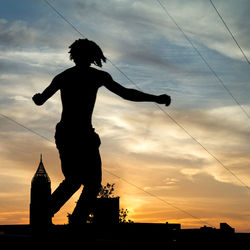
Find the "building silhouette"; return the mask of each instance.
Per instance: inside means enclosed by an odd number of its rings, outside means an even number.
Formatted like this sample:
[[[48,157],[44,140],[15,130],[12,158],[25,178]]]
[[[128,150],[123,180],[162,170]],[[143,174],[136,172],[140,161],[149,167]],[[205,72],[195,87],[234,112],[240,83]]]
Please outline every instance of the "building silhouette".
[[[119,222],[119,197],[114,197],[116,198],[97,198],[96,205],[94,211],[94,222],[97,224],[118,224]]]
[[[51,185],[50,179],[46,171],[42,161],[42,156],[41,154],[40,161],[40,162],[36,172],[31,182],[30,203],[30,224],[32,228],[32,231],[43,231],[47,229],[51,223],[50,210]]]

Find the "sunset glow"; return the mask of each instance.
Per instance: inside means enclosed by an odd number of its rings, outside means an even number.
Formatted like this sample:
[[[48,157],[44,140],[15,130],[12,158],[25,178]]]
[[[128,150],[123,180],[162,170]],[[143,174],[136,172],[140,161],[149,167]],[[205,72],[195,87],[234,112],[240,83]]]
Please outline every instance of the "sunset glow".
[[[115,182],[115,195],[120,196],[120,207],[129,209],[128,218],[136,222],[162,222],[181,223],[182,228],[199,228],[207,223],[219,228],[219,222],[226,222],[240,232],[250,232],[250,120],[221,85],[171,20],[155,1],[109,0],[105,1],[51,0],[54,6],[70,20],[88,39],[96,41],[103,50],[105,55],[139,86],[142,91],[158,95],[166,93],[172,97],[172,105],[168,107],[161,106],[167,113],[165,113],[152,103],[136,103],[125,101],[104,88],[99,89],[93,119],[93,124],[102,141],[100,149],[102,157],[103,171],[103,184]],[[68,57],[68,46],[80,36],[42,1],[25,0],[21,1],[8,0],[1,3],[0,16],[0,172],[0,224],[29,224],[30,183],[39,163],[40,154],[43,153],[43,161],[52,183],[52,191],[63,180],[58,153],[54,141],[55,124],[60,120],[61,109],[60,96],[57,92],[44,106],[36,106],[31,99],[34,94],[41,91],[50,84],[53,77],[73,64]],[[163,1],[171,14],[186,33],[246,112],[250,115],[250,75],[249,66],[208,1],[190,1],[170,0]],[[249,11],[250,3],[246,0],[232,1],[214,1],[246,53],[250,59]],[[53,224],[67,224],[67,213],[71,213],[80,194],[78,191],[53,219]],[[114,80],[129,88],[136,87],[109,63],[102,68],[111,74]],[[211,156],[211,154],[224,164],[225,168]],[[173,122],[167,114],[171,116],[179,125]],[[4,116],[15,120],[19,125]],[[193,138],[188,135],[182,128],[186,130]],[[32,130],[25,129],[22,125]]]

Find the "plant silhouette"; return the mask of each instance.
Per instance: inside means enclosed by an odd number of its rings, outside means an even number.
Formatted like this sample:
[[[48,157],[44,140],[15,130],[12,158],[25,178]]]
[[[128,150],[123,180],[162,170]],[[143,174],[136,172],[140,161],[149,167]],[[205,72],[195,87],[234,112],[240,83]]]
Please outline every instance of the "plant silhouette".
[[[112,184],[108,183],[104,186],[101,186],[100,192],[99,193],[98,198],[113,198],[114,196],[113,191],[114,193],[114,189],[115,183]]]

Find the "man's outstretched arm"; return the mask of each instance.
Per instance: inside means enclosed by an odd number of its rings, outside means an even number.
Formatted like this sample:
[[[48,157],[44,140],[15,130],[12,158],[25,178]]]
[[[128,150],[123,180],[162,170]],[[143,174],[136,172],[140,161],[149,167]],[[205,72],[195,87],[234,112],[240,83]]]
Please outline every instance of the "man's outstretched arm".
[[[121,97],[127,100],[138,102],[155,102],[159,104],[164,104],[167,106],[169,106],[171,102],[171,97],[165,94],[161,95],[155,95],[149,94],[133,89],[126,88],[121,85],[113,80],[111,76],[107,73],[105,75],[104,84],[103,84],[107,89]]]
[[[41,93],[39,93],[35,94],[32,98],[35,104],[41,106],[39,105],[43,105],[52,95],[56,93],[59,88],[59,81],[58,77],[55,77],[52,81],[50,85]]]

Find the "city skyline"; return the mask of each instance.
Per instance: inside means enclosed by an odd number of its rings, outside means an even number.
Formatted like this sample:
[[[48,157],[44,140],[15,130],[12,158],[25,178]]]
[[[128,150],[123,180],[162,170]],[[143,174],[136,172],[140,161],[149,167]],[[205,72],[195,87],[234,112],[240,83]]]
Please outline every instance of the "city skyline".
[[[50,1],[56,8],[89,39],[97,42],[103,50],[105,55],[110,59],[144,91],[159,94],[168,93],[172,98],[172,106],[164,109],[182,126],[246,184],[250,186],[250,175],[248,170],[250,162],[249,152],[250,126],[249,119],[221,86],[182,34],[156,1],[83,1]],[[94,113],[93,124],[102,141],[101,150],[103,162],[103,183],[116,183],[117,193],[121,198],[121,206],[129,209],[129,217],[137,222],[164,222],[181,223],[184,228],[204,226],[201,222],[148,195],[123,181],[124,179],[203,220],[217,226],[222,221],[226,221],[239,231],[250,232],[249,192],[236,178],[223,168],[206,152],[160,110],[152,104],[126,102],[103,88],[99,92]],[[17,224],[28,223],[29,189],[31,180],[42,152],[45,167],[52,181],[52,191],[64,177],[60,172],[60,161],[53,141],[55,125],[60,119],[61,106],[58,93],[41,108],[35,106],[32,102],[31,97],[48,85],[56,74],[73,65],[68,58],[68,46],[80,36],[47,6],[44,1],[35,1],[26,0],[21,3],[12,0],[4,2],[0,11],[0,43],[1,49],[0,66],[0,102],[1,114],[6,115],[50,140],[45,140],[2,116],[0,118],[0,224]],[[187,1],[161,1],[233,94],[250,115],[249,66],[208,1]],[[214,1],[246,54],[250,55],[249,30],[250,20],[248,14],[250,4],[246,1]],[[110,73],[116,81],[127,87],[136,87],[108,63],[102,69]],[[77,193],[54,219],[56,223],[66,223],[65,215],[72,210],[78,194]],[[114,178],[109,172],[123,179]]]

